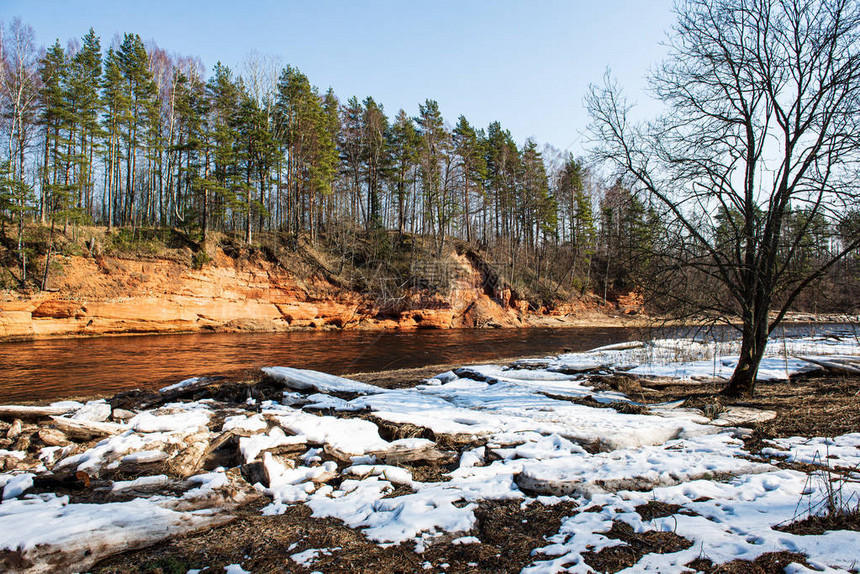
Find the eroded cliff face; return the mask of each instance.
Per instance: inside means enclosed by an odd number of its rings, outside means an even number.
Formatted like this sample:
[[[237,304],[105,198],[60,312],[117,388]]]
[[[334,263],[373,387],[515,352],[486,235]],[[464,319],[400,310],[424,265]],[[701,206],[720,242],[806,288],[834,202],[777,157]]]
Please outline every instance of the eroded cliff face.
[[[465,256],[450,254],[451,286],[446,295],[431,295],[417,290],[399,301],[395,311],[380,305],[371,297],[338,287],[313,273],[307,280],[264,259],[236,260],[219,250],[202,269],[193,269],[186,263],[168,259],[137,260],[114,257],[60,257],[61,269],[51,280],[52,291],[27,294],[4,292],[0,301],[0,339],[8,340],[58,336],[89,336],[128,333],[154,333],[210,331],[284,331],[298,329],[399,329],[477,327],[524,327],[532,314],[526,302],[514,300],[509,291],[489,289],[483,273]]]

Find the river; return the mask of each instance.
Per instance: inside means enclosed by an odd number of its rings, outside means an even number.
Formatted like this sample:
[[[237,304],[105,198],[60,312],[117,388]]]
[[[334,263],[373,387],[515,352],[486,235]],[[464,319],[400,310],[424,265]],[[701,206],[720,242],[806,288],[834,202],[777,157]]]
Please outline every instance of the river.
[[[638,338],[642,333],[633,329],[606,327],[529,328],[527,329],[416,331],[412,332],[316,331],[269,334],[198,334],[130,336],[81,339],[55,339],[0,344],[0,403],[113,393],[136,388],[153,389],[191,376],[222,373],[277,365],[319,370],[339,375],[451,363],[458,364],[561,353],[566,350],[579,351]],[[786,334],[797,335],[820,330],[826,326],[786,325]]]
[[[340,374],[418,367],[437,364],[491,361],[507,358],[561,353],[566,349],[578,351],[630,339],[636,332],[620,328],[493,329],[423,330],[411,332],[340,331],[237,334],[193,334],[130,336],[76,339],[54,339],[0,344],[0,402],[105,394],[136,388],[151,389],[192,376],[277,365],[311,369]]]

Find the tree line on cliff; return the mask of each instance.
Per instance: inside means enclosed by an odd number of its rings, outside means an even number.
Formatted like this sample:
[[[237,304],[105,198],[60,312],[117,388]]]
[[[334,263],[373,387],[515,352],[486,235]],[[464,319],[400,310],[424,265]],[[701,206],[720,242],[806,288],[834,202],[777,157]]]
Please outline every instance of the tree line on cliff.
[[[218,62],[207,76],[198,58],[173,54],[131,33],[115,38],[106,49],[92,28],[79,40],[39,47],[32,28],[17,20],[2,26],[0,104],[3,131],[0,200],[4,245],[15,264],[14,282],[41,284],[28,269],[28,229],[81,224],[97,224],[112,228],[174,227],[204,241],[208,232],[230,232],[252,244],[260,234],[286,233],[354,255],[356,242],[369,242],[380,258],[407,234],[428,240],[411,243],[439,255],[452,239],[482,250],[508,283],[528,286],[539,304],[592,290],[606,300],[650,281],[657,307],[677,304],[687,293],[709,291],[702,275],[673,274],[685,281],[666,281],[666,253],[678,253],[679,237],[660,203],[622,178],[601,179],[581,160],[530,139],[519,145],[499,122],[476,128],[461,114],[453,124],[442,117],[438,103],[430,98],[418,105],[416,116],[401,110],[391,116],[373,97],[340,99],[332,89],[320,90],[298,69],[261,55],[250,55],[237,71]],[[845,230],[799,206],[789,210],[784,235],[792,266],[809,267],[826,258]],[[830,305],[815,297],[797,304],[821,304],[820,310],[842,307],[853,298],[857,258],[845,257],[820,280],[834,296]],[[727,207],[716,215],[708,237],[729,237],[737,227],[737,211]],[[797,227],[802,227],[803,241],[793,241]],[[47,273],[51,250],[49,245],[43,267]]]
[[[92,28],[80,39],[40,48],[30,27],[17,20],[2,27],[2,116],[4,160],[0,174],[0,208],[6,225],[18,231],[13,240],[21,284],[27,277],[27,225],[99,224],[108,228],[175,227],[204,238],[212,230],[239,233],[251,244],[258,233],[285,232],[344,246],[361,238],[384,244],[407,233],[429,237],[437,255],[452,237],[489,251],[512,280],[525,275],[582,293],[596,286],[608,295],[628,288],[635,241],[645,241],[657,223],[646,207],[617,182],[602,183],[581,160],[530,139],[519,145],[498,121],[477,129],[461,114],[453,125],[444,119],[437,102],[427,98],[414,117],[402,109],[392,116],[373,97],[341,99],[331,90],[319,90],[297,67],[278,67],[273,58],[251,54],[237,72],[218,62],[207,77],[198,58],[175,55],[130,33],[116,38],[106,50]]]

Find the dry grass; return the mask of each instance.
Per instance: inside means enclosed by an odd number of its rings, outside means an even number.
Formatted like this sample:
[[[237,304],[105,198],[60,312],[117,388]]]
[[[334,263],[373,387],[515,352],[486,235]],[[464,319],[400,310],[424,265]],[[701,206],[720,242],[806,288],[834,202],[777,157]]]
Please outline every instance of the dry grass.
[[[605,548],[598,552],[583,552],[583,558],[588,565],[598,572],[613,573],[634,566],[646,554],[655,553],[660,554],[678,552],[692,546],[693,542],[671,532],[649,531],[638,533],[627,523],[615,521],[608,532],[603,533],[607,538],[621,540],[624,544]]]
[[[858,431],[860,427],[860,377],[829,374],[817,374],[790,381],[760,382],[752,398],[734,399],[720,396],[714,393],[719,387],[710,382],[699,385],[667,383],[656,386],[643,385],[638,393],[633,393],[633,397],[644,402],[654,403],[686,398],[685,406],[718,410],[727,406],[743,406],[776,411],[777,417],[771,421],[754,425],[755,430],[764,438],[774,438],[796,436],[835,436]]]
[[[258,509],[245,509],[244,514],[228,525],[172,540],[151,548],[115,556],[99,564],[90,571],[99,574],[164,573],[185,572],[189,569],[207,567],[215,573],[225,565],[239,563],[247,570],[257,573],[325,571],[339,573],[406,573],[421,572],[425,562],[440,570],[445,563],[447,572],[518,572],[532,561],[531,550],[546,545],[545,537],[557,532],[563,518],[573,512],[573,504],[565,503],[549,507],[533,504],[522,510],[520,501],[482,502],[475,511],[476,524],[471,534],[479,538],[483,544],[453,545],[451,536],[442,536],[422,553],[416,553],[412,544],[381,547],[336,520],[311,518],[309,508],[302,506],[290,507],[283,516],[260,517]],[[291,555],[311,548],[339,548],[328,555],[321,555],[308,570],[290,559]]]
[[[796,563],[807,566],[806,557],[802,554],[783,551],[779,552],[764,553],[753,561],[737,560],[722,564],[715,565],[711,560],[703,557],[691,562],[687,566],[705,574],[783,574],[789,564]]]

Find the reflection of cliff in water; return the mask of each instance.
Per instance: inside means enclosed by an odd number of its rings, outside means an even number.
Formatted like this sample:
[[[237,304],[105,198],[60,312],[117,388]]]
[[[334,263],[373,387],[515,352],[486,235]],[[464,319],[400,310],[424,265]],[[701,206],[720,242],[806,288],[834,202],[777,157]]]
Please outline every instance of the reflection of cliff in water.
[[[492,362],[503,358],[561,353],[566,349],[579,351],[632,338],[635,332],[621,328],[551,328],[489,330],[462,329],[403,332],[314,331],[267,334],[194,334],[50,340],[0,344],[0,401],[45,399],[54,397],[108,393],[134,388],[156,388],[168,378],[172,383],[189,376],[219,373],[239,369],[278,365],[319,370],[340,374],[478,361]]]
[[[319,370],[339,374],[417,367],[446,363],[457,364],[480,361],[493,362],[508,358],[557,354],[566,351],[582,351],[600,346],[638,338],[696,336],[695,330],[676,328],[647,332],[615,327],[572,327],[487,330],[469,329],[413,332],[315,331],[268,334],[199,334],[48,340],[0,344],[0,401],[45,399],[57,397],[112,393],[133,388],[150,389],[194,375],[215,374],[240,369],[277,365]],[[779,335],[806,335],[834,326],[787,324]],[[718,338],[735,336],[733,329],[719,329],[716,334]],[[840,326],[841,331],[852,330],[847,326]],[[699,336],[714,336],[700,332]]]

